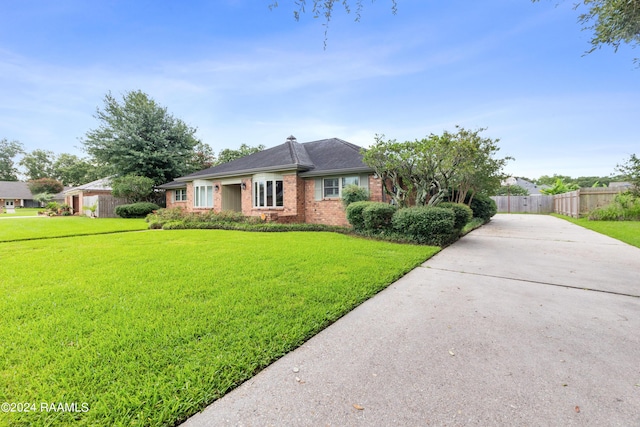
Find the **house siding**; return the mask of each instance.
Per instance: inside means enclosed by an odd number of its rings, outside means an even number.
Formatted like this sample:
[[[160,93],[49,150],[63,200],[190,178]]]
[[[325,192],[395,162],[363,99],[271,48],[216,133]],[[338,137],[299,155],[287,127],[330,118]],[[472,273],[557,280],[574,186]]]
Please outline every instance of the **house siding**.
[[[310,223],[343,226],[349,226],[346,216],[345,210],[340,199],[336,198],[317,200],[315,196],[316,192],[315,183],[316,185],[316,179],[307,179],[305,182],[305,222]],[[379,202],[383,201],[382,187],[380,179],[374,179],[372,175],[368,175],[368,180],[370,196],[370,200]]]
[[[343,226],[349,226],[341,200],[337,198],[316,200],[315,193],[315,178],[302,178],[295,173],[283,174],[283,207],[271,208],[257,208],[253,206],[252,190],[254,181],[249,177],[242,178],[240,182],[247,187],[241,191],[242,214],[246,216],[257,216],[269,221],[276,221],[282,223],[310,223]],[[181,207],[190,212],[206,212],[212,208],[193,208],[194,193],[193,182],[188,182],[186,186],[187,192],[187,201],[175,202],[172,197],[171,190],[167,192],[167,207]],[[371,201],[384,201],[384,197],[381,180],[368,175],[368,185]],[[213,193],[214,204],[213,211],[220,212],[222,205],[222,181],[212,179],[211,184],[214,188],[218,184],[219,190]]]

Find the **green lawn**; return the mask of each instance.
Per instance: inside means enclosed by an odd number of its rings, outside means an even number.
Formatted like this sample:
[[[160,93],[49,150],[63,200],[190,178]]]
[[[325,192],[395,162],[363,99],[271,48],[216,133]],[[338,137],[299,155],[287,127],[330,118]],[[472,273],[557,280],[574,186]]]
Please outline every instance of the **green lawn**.
[[[176,425],[300,344],[437,252],[439,248],[388,243],[323,232],[256,233],[218,230],[153,231],[1,243],[0,289],[0,402],[35,402],[36,413],[0,413],[0,425],[22,426],[107,425]],[[40,412],[41,402],[85,404],[86,413]],[[94,225],[103,220],[86,220]]]
[[[8,214],[10,213],[0,213],[0,218],[6,217],[21,216],[37,216],[38,211],[44,210],[41,208],[16,208],[14,213]],[[0,212],[2,212],[1,209]]]
[[[0,220],[0,242],[57,237],[74,236],[125,231],[145,230],[149,225],[142,219],[100,218],[90,218],[82,216],[72,216],[66,217],[58,216],[56,217],[41,217],[8,219]]]
[[[577,219],[566,216],[558,215],[553,215],[563,219],[564,219],[573,223],[611,237],[640,248],[640,221],[591,221],[586,218]]]

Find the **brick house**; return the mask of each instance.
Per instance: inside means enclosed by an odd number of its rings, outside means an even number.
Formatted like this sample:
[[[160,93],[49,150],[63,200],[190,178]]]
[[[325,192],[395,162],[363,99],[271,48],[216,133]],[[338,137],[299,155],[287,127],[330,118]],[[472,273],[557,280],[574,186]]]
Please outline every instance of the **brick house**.
[[[63,193],[65,198],[65,203],[73,208],[72,210],[75,215],[82,215],[102,217],[116,217],[115,210],[116,206],[127,203],[125,199],[121,198],[117,198],[112,195],[111,181],[111,177],[106,177],[75,187],[70,188]],[[88,208],[96,203],[97,207],[96,212],[92,213]]]
[[[0,181],[0,212],[4,209],[10,210],[16,208],[37,208],[41,207],[41,204],[35,200],[33,195],[30,190],[27,182],[13,181]],[[63,202],[64,197],[62,192],[54,195],[52,200],[58,202]]]
[[[158,187],[166,190],[166,208],[179,207],[192,212],[209,210],[242,212],[245,216],[260,216],[266,219],[284,223],[301,222],[334,225],[349,225],[340,199],[342,190],[346,185],[355,184],[369,190],[371,200],[382,202],[385,198],[380,179],[374,176],[373,170],[362,162],[361,147],[336,138],[300,143],[291,135],[285,143],[259,152],[182,177]]]

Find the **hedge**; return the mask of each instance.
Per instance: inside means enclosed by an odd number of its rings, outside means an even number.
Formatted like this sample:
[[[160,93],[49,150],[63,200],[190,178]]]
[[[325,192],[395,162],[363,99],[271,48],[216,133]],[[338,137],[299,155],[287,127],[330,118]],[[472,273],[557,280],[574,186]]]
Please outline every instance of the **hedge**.
[[[473,212],[473,217],[482,219],[486,222],[489,222],[491,218],[497,213],[497,206],[494,200],[487,196],[479,195],[475,195],[470,203],[470,207]]]
[[[364,231],[365,227],[363,215],[363,210],[370,205],[376,202],[364,201],[357,201],[359,202],[354,202],[348,205],[346,209],[346,216],[348,221],[354,229],[356,231]]]
[[[160,207],[154,203],[142,202],[137,203],[121,205],[115,208],[115,213],[119,216],[123,218],[143,218],[154,211],[160,209]]]
[[[397,209],[395,206],[386,203],[378,202],[370,202],[362,211],[362,216],[365,230],[370,232],[391,230],[391,226],[392,218]]]
[[[473,216],[473,212],[471,208],[467,205],[458,203],[445,202],[437,205],[439,207],[450,209],[454,212],[455,218],[454,228],[460,230],[471,220]]]
[[[459,231],[455,229],[455,213],[450,209],[438,207],[412,207],[400,209],[393,215],[392,222],[393,228],[396,232],[404,234],[413,241],[417,243],[441,246],[449,244],[456,240]]]

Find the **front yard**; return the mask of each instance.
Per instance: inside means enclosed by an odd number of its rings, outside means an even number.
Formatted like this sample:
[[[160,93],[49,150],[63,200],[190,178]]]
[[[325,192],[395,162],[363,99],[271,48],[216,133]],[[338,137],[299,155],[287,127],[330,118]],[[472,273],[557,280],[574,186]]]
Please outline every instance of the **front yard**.
[[[562,215],[553,214],[555,216],[561,218],[573,223],[619,240],[636,247],[640,248],[640,221],[595,221],[584,218],[577,219]]]
[[[65,237],[139,230],[146,230],[149,226],[143,219],[132,219],[106,218],[94,219],[82,216],[39,217],[35,216],[31,218],[8,218],[0,221],[0,242],[58,237]]]
[[[113,234],[0,243],[1,258],[0,271],[0,402],[34,402],[37,411],[0,413],[0,425],[173,425],[192,415],[316,333],[437,252],[438,248],[373,241],[332,233],[297,232],[283,233],[257,233],[215,230],[179,230]],[[14,240],[5,226],[10,223],[57,224],[46,219],[8,220],[0,224],[0,240]],[[77,403],[78,412],[41,411],[41,403]],[[88,225],[101,229],[104,219],[88,220]],[[36,233],[26,233],[26,228],[16,227],[18,235],[36,237]],[[118,220],[127,228],[137,220]]]

